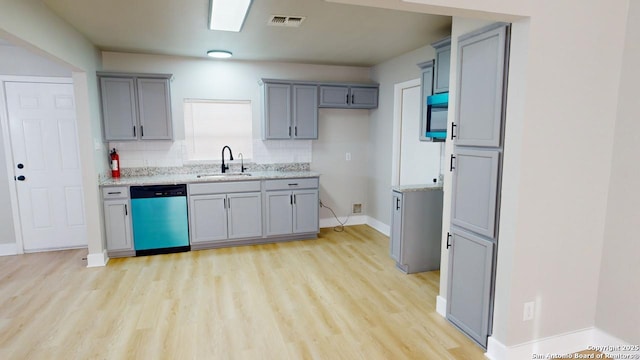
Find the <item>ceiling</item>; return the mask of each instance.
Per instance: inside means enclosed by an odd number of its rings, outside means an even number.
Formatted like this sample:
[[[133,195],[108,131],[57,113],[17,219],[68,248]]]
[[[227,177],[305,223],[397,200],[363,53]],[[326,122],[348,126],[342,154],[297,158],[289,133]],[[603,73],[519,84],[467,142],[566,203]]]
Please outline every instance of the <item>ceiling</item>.
[[[332,3],[321,0],[254,0],[242,30],[238,33],[208,30],[208,12],[209,0],[42,0],[52,10],[82,33],[101,50],[172,55],[194,57],[205,57],[207,50],[222,49],[232,51],[236,60],[265,61],[278,61],[321,64],[363,66],[371,66],[431,43],[449,34],[451,25],[450,17]],[[293,15],[307,17],[299,28],[267,26],[270,15]]]

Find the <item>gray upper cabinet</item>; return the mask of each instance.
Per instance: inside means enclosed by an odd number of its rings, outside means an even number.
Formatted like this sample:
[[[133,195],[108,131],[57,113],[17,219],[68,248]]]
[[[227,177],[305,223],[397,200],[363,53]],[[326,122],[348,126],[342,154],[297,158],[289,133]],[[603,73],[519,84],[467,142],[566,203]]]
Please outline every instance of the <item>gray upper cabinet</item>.
[[[291,135],[291,88],[290,84],[272,83],[265,83],[264,88],[264,110],[263,135],[264,139],[290,139]]]
[[[450,57],[451,55],[451,41],[450,36],[437,42],[432,44],[436,52],[433,93],[449,92]]]
[[[103,124],[105,140],[112,141],[135,140],[169,140],[173,138],[169,80],[172,75],[102,73],[98,73],[100,85]]]
[[[447,298],[447,318],[461,329],[482,346],[486,347],[490,318],[490,309],[494,252],[494,243],[464,230],[452,228],[450,243],[451,244],[449,262],[449,284]]]
[[[137,105],[135,91],[135,83],[133,78],[110,78],[102,77],[100,79],[102,110],[102,116],[104,127],[104,135],[106,140],[137,140],[137,135],[136,129],[137,123]]]
[[[460,226],[490,238],[494,238],[495,232],[497,194],[499,175],[499,152],[494,150],[465,149],[456,147],[452,162],[453,166],[452,191],[452,213],[451,220],[453,225]]]
[[[263,140],[292,139],[317,139],[318,105],[318,90],[316,85],[300,84],[296,84],[285,82],[272,82],[264,81],[264,98],[263,135]]]
[[[455,145],[472,146],[495,147],[500,146],[501,132],[501,125],[503,114],[503,101],[505,90],[505,82],[506,34],[507,26],[501,26],[479,34],[472,34],[460,37],[458,48],[457,73],[465,75],[457,77],[457,95],[456,104],[457,108],[455,122],[457,130],[455,134]]]
[[[432,141],[432,139],[426,136],[427,128],[427,97],[433,94],[434,61],[434,59],[429,61],[418,64],[421,70],[421,117],[419,133],[419,141]]]
[[[346,108],[369,109],[377,108],[378,104],[378,86],[372,86],[349,84],[324,84],[320,86],[320,99],[319,106],[323,108]]]
[[[171,140],[173,135],[172,127],[170,102],[169,79],[159,79],[137,78],[138,99],[139,107],[140,138],[147,140]]]

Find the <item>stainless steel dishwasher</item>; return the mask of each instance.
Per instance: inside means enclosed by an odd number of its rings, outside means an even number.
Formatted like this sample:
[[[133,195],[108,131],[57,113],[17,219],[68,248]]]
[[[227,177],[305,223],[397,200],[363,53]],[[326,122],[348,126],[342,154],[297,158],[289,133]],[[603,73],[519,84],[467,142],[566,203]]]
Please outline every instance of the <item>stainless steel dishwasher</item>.
[[[131,207],[133,230],[134,248],[137,256],[190,251],[188,224],[187,195],[186,184],[176,185],[132,186],[130,190],[131,196]]]

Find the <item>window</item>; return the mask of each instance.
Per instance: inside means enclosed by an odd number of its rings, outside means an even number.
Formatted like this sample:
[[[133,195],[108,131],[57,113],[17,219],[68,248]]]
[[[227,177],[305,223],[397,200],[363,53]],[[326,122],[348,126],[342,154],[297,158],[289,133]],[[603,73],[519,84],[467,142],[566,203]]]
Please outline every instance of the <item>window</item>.
[[[185,99],[184,105],[185,138],[187,160],[197,161],[208,160],[221,160],[221,150],[226,145],[230,146],[235,155],[242,152],[244,160],[253,158],[252,115],[251,101],[203,100]]]

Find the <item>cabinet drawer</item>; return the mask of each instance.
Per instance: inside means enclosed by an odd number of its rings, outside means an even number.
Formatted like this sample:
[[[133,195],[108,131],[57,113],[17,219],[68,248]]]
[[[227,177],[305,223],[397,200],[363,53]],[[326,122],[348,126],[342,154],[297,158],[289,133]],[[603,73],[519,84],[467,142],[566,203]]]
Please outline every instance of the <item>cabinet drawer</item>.
[[[292,179],[287,179],[269,180],[265,181],[265,190],[285,190],[292,189],[315,188],[319,188],[319,182],[318,178],[294,178]]]
[[[239,181],[235,182],[220,182],[206,183],[190,184],[188,185],[189,195],[208,194],[223,193],[246,192],[259,191],[261,190],[260,181]]]
[[[104,187],[102,190],[102,194],[104,199],[109,199],[128,198],[129,194],[128,187],[124,186],[119,186],[121,187]]]

